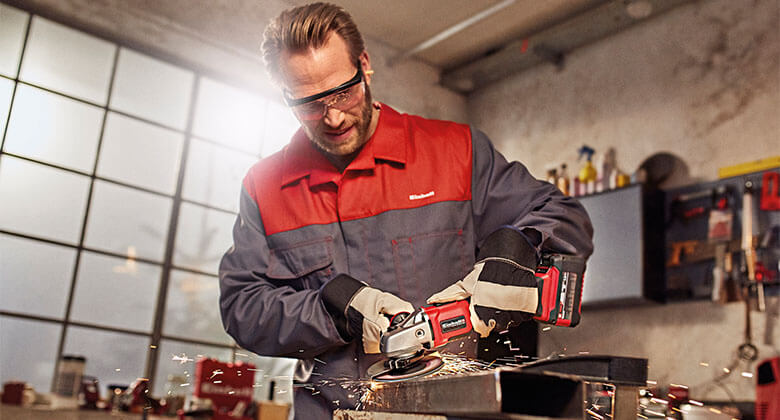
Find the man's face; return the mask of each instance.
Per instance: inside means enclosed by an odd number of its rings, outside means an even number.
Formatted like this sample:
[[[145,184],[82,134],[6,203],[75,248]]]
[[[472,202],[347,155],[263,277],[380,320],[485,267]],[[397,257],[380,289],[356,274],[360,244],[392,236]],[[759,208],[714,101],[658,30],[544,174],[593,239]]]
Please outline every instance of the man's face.
[[[344,91],[337,92],[319,100],[321,104],[334,105],[323,107],[322,116],[312,115],[304,116],[300,108],[292,108],[301,123],[305,132],[312,142],[325,152],[335,156],[346,156],[356,151],[369,139],[372,116],[371,94],[369,90],[370,76],[364,76],[361,82]],[[355,62],[351,60],[346,42],[338,34],[331,34],[322,47],[301,52],[287,53],[282,54],[281,67],[286,95],[294,100],[318,94],[342,85],[356,76],[358,69]],[[344,96],[345,92],[351,98],[346,107],[337,105],[335,94]],[[364,70],[368,69],[368,57],[364,52],[359,61]]]

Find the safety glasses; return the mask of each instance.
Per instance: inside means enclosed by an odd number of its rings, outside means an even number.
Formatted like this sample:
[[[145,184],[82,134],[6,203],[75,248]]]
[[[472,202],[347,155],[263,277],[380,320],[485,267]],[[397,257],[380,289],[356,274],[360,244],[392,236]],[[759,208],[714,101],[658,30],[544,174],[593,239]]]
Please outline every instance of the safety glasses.
[[[350,109],[359,103],[363,96],[364,90],[362,67],[358,61],[356,74],[348,81],[338,86],[316,94],[302,98],[296,99],[290,98],[288,92],[284,91],[284,98],[286,103],[294,112],[299,119],[308,121],[317,120],[323,117],[329,108],[334,108],[343,111]]]

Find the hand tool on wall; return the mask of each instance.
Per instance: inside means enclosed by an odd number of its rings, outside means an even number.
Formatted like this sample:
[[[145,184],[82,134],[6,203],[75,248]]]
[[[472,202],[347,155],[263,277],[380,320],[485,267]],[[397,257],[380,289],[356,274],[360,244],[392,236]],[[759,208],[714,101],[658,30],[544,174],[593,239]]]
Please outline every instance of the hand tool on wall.
[[[672,250],[671,251],[669,259],[667,261],[667,267],[680,266],[683,255],[693,254],[696,250],[699,241],[693,240],[686,240],[688,241],[673,242],[671,245]]]
[[[764,287],[762,282],[756,283],[755,268],[756,261],[755,248],[753,242],[753,182],[749,180],[745,182],[743,198],[742,231],[742,247],[744,254],[748,280],[750,285],[756,284],[758,306],[758,310],[762,312],[765,310],[765,302]]]
[[[780,210],[780,174],[773,171],[763,173],[762,182],[761,198],[760,205],[760,209],[766,211],[773,211]]]
[[[727,303],[727,295],[725,287],[725,281],[726,275],[731,274],[725,271],[726,255],[728,252],[728,241],[732,239],[733,221],[733,212],[731,208],[731,203],[729,190],[724,186],[715,189],[714,202],[713,208],[710,210],[708,220],[708,240],[715,242],[715,263],[712,274],[713,282],[711,297],[712,301],[720,303]]]
[[[758,356],[758,349],[752,342],[752,327],[750,315],[751,312],[749,294],[746,289],[744,293],[745,311],[745,322],[744,341],[738,348],[738,356],[742,359],[751,362],[756,360]]]
[[[726,298],[724,285],[725,271],[726,249],[727,245],[725,244],[720,244],[716,247],[715,264],[713,268],[713,284],[712,288],[711,299],[713,302],[724,303],[726,302]]]

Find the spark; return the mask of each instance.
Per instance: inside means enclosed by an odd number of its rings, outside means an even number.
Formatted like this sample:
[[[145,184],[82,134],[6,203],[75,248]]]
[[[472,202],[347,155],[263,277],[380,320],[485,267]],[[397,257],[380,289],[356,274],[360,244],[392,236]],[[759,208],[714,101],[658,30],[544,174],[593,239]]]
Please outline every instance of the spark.
[[[208,379],[213,379],[215,376],[220,375],[224,373],[222,370],[218,369],[213,371],[211,377]]]
[[[585,411],[589,414],[599,419],[600,420],[604,420],[604,417],[594,411],[589,408]]]
[[[228,394],[231,395],[235,393],[235,391],[229,391]]]
[[[661,417],[665,417],[665,414],[648,409],[646,409],[645,412],[653,415]]]
[[[235,355],[237,356],[244,357],[248,357],[246,358],[250,357],[249,355],[237,352],[235,352]]]
[[[122,370],[120,368],[116,368],[115,370],[116,372],[120,372]]]
[[[645,416],[640,413],[637,413],[637,415],[643,419],[647,419],[649,418]]]
[[[671,388],[672,387],[675,387],[685,389],[689,389],[689,387],[685,385],[670,383]]]
[[[138,381],[145,382],[149,381],[149,379],[147,378],[138,377],[136,380]]]
[[[180,387],[185,387],[190,385],[190,383],[184,383],[180,384]]]
[[[578,353],[578,354],[582,355],[586,355],[591,353],[588,351],[581,351],[579,352]]]
[[[323,364],[327,364],[327,363],[317,358],[314,358],[315,361]]]
[[[668,401],[654,397],[650,399],[652,400],[650,401],[666,405],[670,404],[669,403]]]
[[[717,414],[720,414],[723,413],[719,410],[715,408],[711,408],[713,407],[709,408],[710,411]]]
[[[552,329],[550,326],[547,326],[543,328],[542,331],[544,332],[548,331]]]
[[[709,363],[705,362],[700,362],[699,365],[705,367],[709,367]]]
[[[215,384],[221,384],[222,382],[221,380],[217,380],[212,382]]]
[[[727,374],[731,372],[729,368],[723,368],[724,373],[728,373]]]
[[[182,353],[181,356],[180,356],[173,354],[172,360],[175,361],[179,361],[181,365],[182,364],[186,364],[185,363],[194,361],[194,359],[188,358],[186,355],[186,353]]]
[[[704,404],[701,402],[694,400],[689,400],[689,403],[700,407],[703,407]]]
[[[753,373],[749,372],[743,372],[742,371],[741,376],[748,378],[752,378],[753,377]]]
[[[649,385],[657,385],[657,381],[649,380],[648,380],[645,382]]]
[[[158,347],[155,345],[150,345],[151,350],[152,349],[156,349]]]

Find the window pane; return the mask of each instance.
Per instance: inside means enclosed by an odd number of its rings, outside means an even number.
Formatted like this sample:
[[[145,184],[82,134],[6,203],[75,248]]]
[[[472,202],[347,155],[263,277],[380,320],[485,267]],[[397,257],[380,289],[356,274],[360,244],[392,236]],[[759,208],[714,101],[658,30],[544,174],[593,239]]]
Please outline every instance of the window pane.
[[[217,273],[219,262],[223,254],[232,245],[232,229],[236,216],[232,214],[222,212],[187,203],[182,203],[176,237],[174,256],[174,264],[179,267],[184,267],[215,274]]]
[[[192,139],[190,147],[182,195],[186,199],[232,211],[237,212],[242,181],[248,170],[258,159],[242,152],[237,152],[196,139]]]
[[[7,156],[0,157],[0,227],[10,231],[27,234],[74,244],[78,244],[86,205],[89,186],[89,178]]]
[[[193,274],[173,269],[168,287],[163,331],[165,335],[231,344],[232,340],[225,332],[221,322],[219,307],[219,279],[215,277]]]
[[[33,19],[19,79],[76,97],[104,105],[106,101],[116,45],[87,34],[41,18],[37,16]]]
[[[147,352],[149,348],[149,337],[103,331],[91,328],[75,327],[69,327],[67,331],[64,353],[86,356],[85,375],[97,377],[101,386],[100,394],[106,396],[108,384],[118,384],[129,385],[139,377],[144,377]]]
[[[108,113],[98,166],[98,175],[115,180],[132,184],[171,195],[175,192],[177,178],[183,141],[183,135],[174,131],[165,129],[114,113]]]
[[[191,395],[194,388],[195,372],[195,361],[202,357],[215,358],[221,361],[228,362],[231,360],[232,350],[228,348],[222,348],[210,346],[198,345],[163,339],[158,350],[158,355],[157,376],[153,387],[152,396],[164,396],[165,385],[169,377],[174,375],[184,377],[186,386],[182,387],[184,391],[187,395]]]
[[[300,126],[298,121],[290,109],[280,104],[269,101],[265,121],[263,142],[261,155],[264,157],[268,156],[282,149],[290,140]]]
[[[5,144],[5,151],[90,173],[93,169],[103,115],[102,109],[35,88],[20,84],[17,89]]]
[[[6,235],[0,235],[0,306],[3,310],[62,319],[64,315],[77,252],[73,249]],[[46,261],[45,265],[39,262]]]
[[[11,100],[13,93],[14,82],[8,79],[0,78],[0,141],[4,133],[10,105]]]
[[[101,181],[96,181],[88,222],[85,242],[86,246],[130,256],[134,256],[159,261],[163,259],[172,203],[171,199]]]
[[[259,156],[262,139],[264,116],[267,101],[259,97],[233,87],[202,77],[197,98],[193,132],[198,136],[219,142],[248,152]]]
[[[4,316],[0,316],[0,379],[0,383],[13,380],[23,381],[31,384],[38,393],[49,393],[54,373],[55,363],[61,328],[58,324],[27,320]]]
[[[112,327],[147,332],[151,332],[161,273],[161,267],[143,263],[130,259],[122,259],[85,252],[81,259],[71,315],[72,320]]]
[[[194,75],[193,73],[141,54],[121,48],[110,106],[115,109],[162,124],[183,130],[186,125]]]
[[[16,76],[23,43],[26,26],[28,18],[28,14],[22,11],[0,3],[0,73],[12,78]]]

